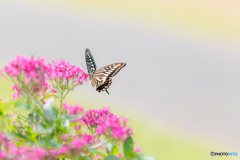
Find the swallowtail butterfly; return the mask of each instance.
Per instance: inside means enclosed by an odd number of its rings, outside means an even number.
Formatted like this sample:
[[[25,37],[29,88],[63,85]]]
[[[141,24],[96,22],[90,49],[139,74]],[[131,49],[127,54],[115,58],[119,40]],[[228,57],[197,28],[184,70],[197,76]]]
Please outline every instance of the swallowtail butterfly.
[[[86,63],[88,71],[89,77],[90,82],[91,80],[91,84],[94,88],[96,85],[96,89],[98,92],[105,91],[109,94],[107,90],[111,84],[112,82],[112,81],[111,77],[115,76],[125,65],[126,67],[126,63],[115,63],[104,67],[98,70],[94,59],[89,49],[87,48],[86,47],[85,55]]]

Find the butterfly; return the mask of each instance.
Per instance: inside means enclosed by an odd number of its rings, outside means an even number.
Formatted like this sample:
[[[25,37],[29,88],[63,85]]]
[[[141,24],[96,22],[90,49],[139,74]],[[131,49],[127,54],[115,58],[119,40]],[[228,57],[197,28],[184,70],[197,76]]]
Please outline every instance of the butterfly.
[[[122,68],[126,66],[126,63],[115,63],[104,67],[98,70],[94,59],[89,49],[87,48],[86,47],[85,56],[86,62],[89,78],[90,82],[91,80],[91,84],[94,88],[96,85],[96,89],[98,92],[105,91],[109,94],[108,89],[112,82],[112,80],[111,78],[117,74]]]

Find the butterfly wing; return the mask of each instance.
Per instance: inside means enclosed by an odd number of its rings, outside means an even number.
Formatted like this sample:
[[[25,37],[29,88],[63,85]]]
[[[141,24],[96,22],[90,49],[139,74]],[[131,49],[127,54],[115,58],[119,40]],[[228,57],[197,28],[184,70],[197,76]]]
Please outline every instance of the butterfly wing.
[[[86,47],[85,55],[86,63],[88,71],[88,74],[92,74],[96,71],[97,67],[94,59],[89,49],[87,48]]]
[[[109,78],[115,76],[122,68],[126,66],[126,63],[116,63],[109,65],[102,68],[96,71],[94,74],[95,77],[103,78],[107,79],[105,78]]]
[[[93,88],[96,84],[96,87],[97,91],[107,91],[107,87],[108,89],[109,87],[110,86],[112,82],[111,77],[115,76],[125,65],[126,67],[126,63],[115,63],[110,65],[109,65],[98,70],[93,74],[92,80],[92,84]]]

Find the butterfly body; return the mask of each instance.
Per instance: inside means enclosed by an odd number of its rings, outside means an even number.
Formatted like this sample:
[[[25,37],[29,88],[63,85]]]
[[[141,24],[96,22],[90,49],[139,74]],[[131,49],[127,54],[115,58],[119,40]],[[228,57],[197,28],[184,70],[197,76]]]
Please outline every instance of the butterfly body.
[[[85,55],[88,72],[89,76],[89,80],[90,80],[93,87],[97,86],[96,87],[96,89],[98,92],[105,91],[109,94],[107,90],[111,84],[112,82],[112,81],[111,77],[115,76],[125,65],[126,67],[126,63],[115,63],[104,67],[98,70],[94,59],[89,49],[86,49]]]

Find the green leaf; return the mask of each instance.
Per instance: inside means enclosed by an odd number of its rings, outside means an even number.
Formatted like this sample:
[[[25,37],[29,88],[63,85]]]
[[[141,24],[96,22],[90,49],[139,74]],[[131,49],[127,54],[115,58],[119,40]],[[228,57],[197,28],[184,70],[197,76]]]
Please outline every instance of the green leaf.
[[[70,121],[76,118],[81,118],[85,115],[81,114],[73,115],[66,115],[62,114],[59,118],[64,119],[68,119]]]
[[[31,113],[33,109],[33,107],[31,105],[27,104],[17,101],[14,105],[15,111],[18,113],[22,113],[23,110],[25,113]]]
[[[105,160],[118,160],[115,156],[111,155],[108,155],[108,156],[103,159]]]
[[[45,129],[45,128],[41,123],[37,123],[36,125],[36,129],[37,133],[42,133]]]
[[[110,154],[114,155],[115,157],[117,155],[118,151],[117,147],[115,146],[114,145],[109,153]]]
[[[17,133],[13,132],[12,135],[13,136],[18,138],[19,139],[26,141],[32,141],[30,139],[24,136],[19,133]]]
[[[140,159],[142,157],[136,152],[133,151],[129,153],[128,157],[132,159],[130,160],[136,159]]]
[[[71,122],[69,126],[70,128],[80,123],[81,122]]]
[[[91,147],[93,149],[95,149],[103,145],[104,144],[101,140],[101,142],[96,144]]]
[[[52,138],[49,142],[49,145],[52,147],[56,148],[60,148],[61,146],[61,144],[59,143],[57,143],[57,139],[55,137],[53,140]]]
[[[32,132],[32,128],[28,126],[25,127],[27,132],[31,134]]]
[[[106,157],[106,155],[97,151],[98,152],[94,152],[97,154],[103,157]]]
[[[23,142],[19,142],[17,141],[13,143],[17,144],[15,145],[19,147],[20,146],[27,145]]]
[[[102,153],[101,153],[98,151],[87,146],[87,148],[88,152],[92,154],[93,153],[97,154],[103,157],[106,157],[106,155]]]
[[[133,141],[131,137],[132,136],[129,137],[124,141],[123,148],[124,155],[126,156],[133,151]]]

